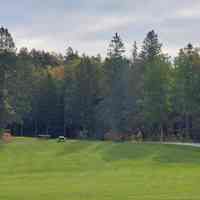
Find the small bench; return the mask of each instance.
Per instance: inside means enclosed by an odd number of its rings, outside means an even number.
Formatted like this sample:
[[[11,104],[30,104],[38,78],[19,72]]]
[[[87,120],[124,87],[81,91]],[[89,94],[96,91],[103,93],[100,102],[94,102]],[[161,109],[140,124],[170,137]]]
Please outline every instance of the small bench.
[[[59,136],[58,138],[58,142],[65,142],[66,140],[67,139],[63,136]]]
[[[48,139],[52,136],[45,134],[47,135],[42,134],[44,135],[38,135],[38,138],[44,139]]]

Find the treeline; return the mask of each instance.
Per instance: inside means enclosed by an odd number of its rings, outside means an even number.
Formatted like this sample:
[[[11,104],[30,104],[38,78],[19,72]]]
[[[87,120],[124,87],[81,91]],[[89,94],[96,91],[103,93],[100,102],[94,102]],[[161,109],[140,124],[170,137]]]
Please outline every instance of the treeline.
[[[138,50],[137,43],[133,42],[132,57],[129,59],[124,56],[125,52],[125,48],[122,40],[117,32],[113,37],[109,45],[107,57],[103,60],[100,55],[91,57],[84,55],[80,55],[71,48],[68,48],[65,55],[58,54],[35,50],[28,51],[25,47],[16,52],[12,36],[5,27],[0,30],[0,128],[9,128],[17,135],[36,136],[39,134],[49,134],[55,137],[59,135],[64,135],[71,138],[104,139],[108,133],[114,138],[127,139],[136,135],[140,132],[145,140],[192,140],[196,141],[200,140],[200,57],[199,48],[196,48],[189,44],[184,48],[180,50],[177,57],[173,59],[162,52],[162,45],[159,41],[157,34],[151,30],[144,39],[141,50]]]

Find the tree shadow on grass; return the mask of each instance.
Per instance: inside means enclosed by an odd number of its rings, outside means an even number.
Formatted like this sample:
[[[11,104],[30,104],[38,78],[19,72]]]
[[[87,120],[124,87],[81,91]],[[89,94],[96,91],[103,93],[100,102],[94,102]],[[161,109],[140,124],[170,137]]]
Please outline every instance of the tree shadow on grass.
[[[105,161],[109,161],[126,160],[141,160],[147,158],[151,156],[154,150],[154,148],[151,148],[149,145],[145,144],[141,144],[125,143],[111,143],[109,146],[102,151],[102,157]],[[149,146],[149,148],[147,147]]]
[[[72,154],[76,154],[86,151],[92,144],[92,142],[84,141],[72,141],[68,142],[68,140],[63,146],[62,150],[56,154],[58,155],[56,156],[62,156]]]
[[[130,160],[135,161],[146,160],[154,162],[160,164],[165,164],[163,165],[170,164],[200,164],[200,148],[181,146],[174,145],[152,144],[144,144],[122,143],[110,143],[110,145],[108,145],[104,148],[103,149],[101,153],[102,157],[102,159],[108,162],[116,161],[121,160]]]
[[[200,148],[184,146],[169,145],[165,145],[164,148],[153,157],[153,161],[158,162],[162,164],[200,164]]]

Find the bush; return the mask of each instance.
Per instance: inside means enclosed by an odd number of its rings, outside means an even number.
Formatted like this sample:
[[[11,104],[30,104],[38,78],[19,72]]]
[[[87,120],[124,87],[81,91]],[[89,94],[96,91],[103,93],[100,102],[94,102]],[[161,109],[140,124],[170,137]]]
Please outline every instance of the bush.
[[[3,128],[0,128],[0,136],[3,134],[4,130]]]
[[[0,141],[3,133],[4,133],[4,129],[2,128],[0,128]]]

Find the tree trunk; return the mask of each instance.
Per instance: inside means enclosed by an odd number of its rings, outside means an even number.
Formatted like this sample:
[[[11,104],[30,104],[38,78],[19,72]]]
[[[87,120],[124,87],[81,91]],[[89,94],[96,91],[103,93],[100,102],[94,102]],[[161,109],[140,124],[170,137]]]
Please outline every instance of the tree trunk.
[[[37,120],[35,120],[34,127],[34,133],[36,137],[38,134],[38,127]]]
[[[160,128],[160,141],[163,142],[164,140],[164,134],[163,125],[161,123]]]
[[[190,118],[189,114],[185,114],[185,139],[188,140],[190,139]]]
[[[64,123],[63,127],[64,129],[64,133],[63,131],[65,137],[66,135],[66,124]]]
[[[23,123],[21,123],[20,130],[20,134],[22,138],[23,135]]]
[[[2,66],[0,66],[0,68],[2,68],[0,71],[0,128],[3,128],[4,120],[3,121],[4,116],[3,118],[4,112],[4,94],[5,78],[5,72]]]
[[[46,127],[46,133],[48,136],[49,132],[49,124],[47,124]]]

